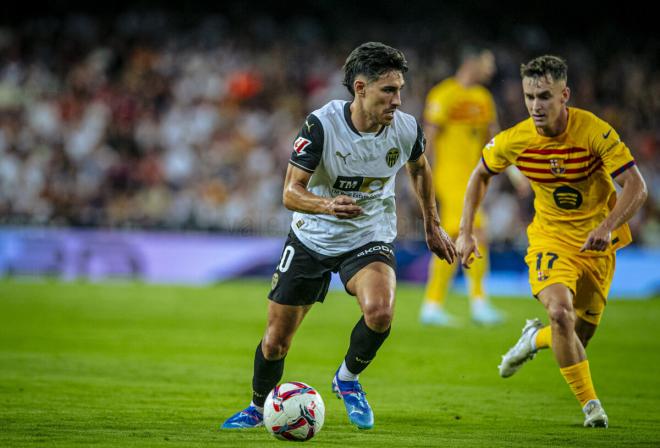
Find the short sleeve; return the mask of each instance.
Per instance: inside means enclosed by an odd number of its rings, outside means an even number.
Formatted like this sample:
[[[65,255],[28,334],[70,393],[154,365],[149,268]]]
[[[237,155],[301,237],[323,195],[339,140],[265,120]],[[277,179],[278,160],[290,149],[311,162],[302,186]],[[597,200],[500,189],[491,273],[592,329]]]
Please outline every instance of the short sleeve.
[[[324,143],[324,134],[322,125],[319,119],[311,113],[307,118],[296,138],[294,141],[291,156],[289,163],[309,173],[313,173],[321,160]]]
[[[413,146],[411,154],[408,160],[410,162],[414,162],[418,160],[425,152],[426,140],[421,126],[417,122],[417,134],[415,142]]]
[[[498,174],[506,169],[511,163],[508,159],[507,155],[506,140],[504,133],[499,133],[487,144],[485,146],[482,151],[482,162],[486,169],[492,174]]]
[[[594,152],[602,161],[606,171],[614,178],[636,164],[629,149],[621,140],[618,134],[609,124],[602,120],[598,120],[592,142]]]

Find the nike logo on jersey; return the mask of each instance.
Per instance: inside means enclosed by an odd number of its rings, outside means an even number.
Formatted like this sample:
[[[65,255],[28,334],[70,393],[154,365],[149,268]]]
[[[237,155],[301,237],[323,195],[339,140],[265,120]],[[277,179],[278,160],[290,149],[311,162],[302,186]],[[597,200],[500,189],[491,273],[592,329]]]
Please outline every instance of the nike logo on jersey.
[[[307,128],[308,133],[311,133],[311,128],[316,124],[312,123],[310,124],[306,119],[305,124],[305,125]]]
[[[588,309],[585,313],[590,316],[596,316],[600,314],[599,312],[592,312],[589,310]]]
[[[612,130],[611,128],[607,133],[602,134],[603,138],[606,139],[608,138]]]
[[[336,155],[341,158],[344,162],[346,165],[347,163],[347,157],[351,155],[351,153],[347,153],[346,155],[343,154],[338,151],[336,151]]]

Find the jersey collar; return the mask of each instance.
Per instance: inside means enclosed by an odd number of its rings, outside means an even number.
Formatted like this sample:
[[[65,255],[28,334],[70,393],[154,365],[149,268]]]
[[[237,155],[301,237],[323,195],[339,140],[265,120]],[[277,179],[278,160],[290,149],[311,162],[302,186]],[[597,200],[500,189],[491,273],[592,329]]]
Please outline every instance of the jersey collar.
[[[359,136],[363,136],[355,127],[352,121],[350,108],[351,102],[346,102],[344,105],[344,117],[347,124],[352,131]],[[380,130],[376,133],[374,137],[377,137],[383,133],[386,127],[387,126],[381,126]]]

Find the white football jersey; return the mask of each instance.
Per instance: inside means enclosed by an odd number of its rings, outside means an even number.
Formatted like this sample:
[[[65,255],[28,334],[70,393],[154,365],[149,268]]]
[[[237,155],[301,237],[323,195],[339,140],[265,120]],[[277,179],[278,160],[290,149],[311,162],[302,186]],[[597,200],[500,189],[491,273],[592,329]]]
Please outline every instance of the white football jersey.
[[[350,116],[350,102],[335,100],[310,114],[294,142],[290,163],[312,174],[306,189],[316,195],[329,198],[343,195],[352,196],[363,209],[363,215],[352,219],[342,219],[326,214],[309,214],[293,212],[292,229],[298,238],[309,248],[324,255],[333,256],[345,253],[373,241],[392,242],[396,236],[395,178],[397,172],[409,161],[416,161],[424,153],[424,138],[422,130],[413,116],[397,110],[390,125],[384,127],[377,133],[361,133],[355,129]]]

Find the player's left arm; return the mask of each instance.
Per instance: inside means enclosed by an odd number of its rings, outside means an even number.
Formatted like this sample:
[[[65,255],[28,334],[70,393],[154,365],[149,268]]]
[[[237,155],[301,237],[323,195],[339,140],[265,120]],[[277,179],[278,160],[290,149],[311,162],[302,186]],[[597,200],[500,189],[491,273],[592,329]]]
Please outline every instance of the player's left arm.
[[[436,205],[431,168],[426,156],[423,154],[415,160],[409,160],[406,166],[412,182],[413,188],[421,208],[423,216],[426,240],[428,247],[435,255],[451,264],[456,259],[457,255],[454,243],[445,231],[440,225],[440,221]]]
[[[628,222],[644,203],[648,194],[645,182],[637,167],[634,165],[617,175],[614,179],[622,188],[621,193],[617,196],[617,201],[614,207],[600,225],[590,233],[585,243],[580,250],[582,252],[587,250],[602,251],[606,250],[611,244],[611,232],[627,222]]]

